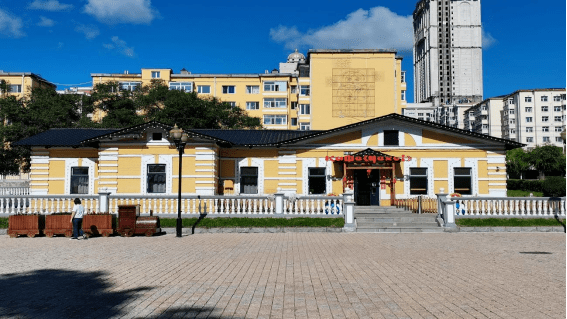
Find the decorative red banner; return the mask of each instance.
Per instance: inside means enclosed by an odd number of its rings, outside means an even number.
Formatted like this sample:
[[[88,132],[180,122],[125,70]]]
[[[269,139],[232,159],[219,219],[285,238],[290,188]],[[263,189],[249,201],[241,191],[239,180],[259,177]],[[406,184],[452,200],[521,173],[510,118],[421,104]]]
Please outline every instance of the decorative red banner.
[[[409,161],[413,160],[411,156],[402,155],[401,158],[393,156],[376,156],[372,155],[368,156],[367,155],[363,156],[357,156],[347,155],[343,157],[327,156],[325,157],[326,161],[339,162],[348,162],[346,163],[359,162],[373,163],[382,162],[392,162]]]

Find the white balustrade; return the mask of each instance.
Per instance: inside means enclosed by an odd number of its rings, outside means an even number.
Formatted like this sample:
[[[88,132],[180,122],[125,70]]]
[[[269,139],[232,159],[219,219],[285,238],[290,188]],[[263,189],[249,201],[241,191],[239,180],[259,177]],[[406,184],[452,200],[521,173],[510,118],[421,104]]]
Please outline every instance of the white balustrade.
[[[455,215],[460,216],[476,216],[480,215],[487,216],[522,216],[551,217],[556,215],[565,216],[565,197],[561,198],[529,197],[527,198],[513,197],[493,198],[471,197],[450,198],[456,203]]]

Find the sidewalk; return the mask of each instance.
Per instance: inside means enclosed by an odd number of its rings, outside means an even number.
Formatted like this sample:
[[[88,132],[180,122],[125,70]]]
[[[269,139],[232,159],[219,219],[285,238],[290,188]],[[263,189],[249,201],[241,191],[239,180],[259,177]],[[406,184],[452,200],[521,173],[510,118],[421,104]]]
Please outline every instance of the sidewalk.
[[[565,233],[461,233],[399,234],[331,233],[290,233],[232,234],[218,233],[177,238],[171,234],[152,237],[137,236],[133,238],[113,237],[71,241],[64,237],[48,238],[10,238],[0,235],[0,318],[182,318],[404,318],[566,318]]]

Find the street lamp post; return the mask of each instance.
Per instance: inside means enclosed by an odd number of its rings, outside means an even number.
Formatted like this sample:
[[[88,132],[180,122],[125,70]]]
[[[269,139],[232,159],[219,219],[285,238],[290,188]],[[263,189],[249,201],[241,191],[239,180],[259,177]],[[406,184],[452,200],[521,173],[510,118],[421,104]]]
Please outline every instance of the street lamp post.
[[[188,135],[181,129],[175,124],[174,128],[170,132],[170,139],[172,139],[175,144],[177,149],[179,152],[179,167],[178,190],[178,215],[176,227],[176,237],[182,237],[182,230],[181,207],[181,198],[182,176],[182,154],[183,156],[185,146],[188,140]]]

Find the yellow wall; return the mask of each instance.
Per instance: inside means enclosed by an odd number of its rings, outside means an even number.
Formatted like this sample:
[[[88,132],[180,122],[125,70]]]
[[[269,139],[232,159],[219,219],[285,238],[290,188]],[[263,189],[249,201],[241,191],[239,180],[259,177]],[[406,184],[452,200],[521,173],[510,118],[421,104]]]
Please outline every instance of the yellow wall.
[[[361,53],[357,52],[339,53],[316,53],[310,52],[311,92],[312,130],[319,130],[329,129],[346,125],[393,113],[401,114],[401,66],[394,53]]]

